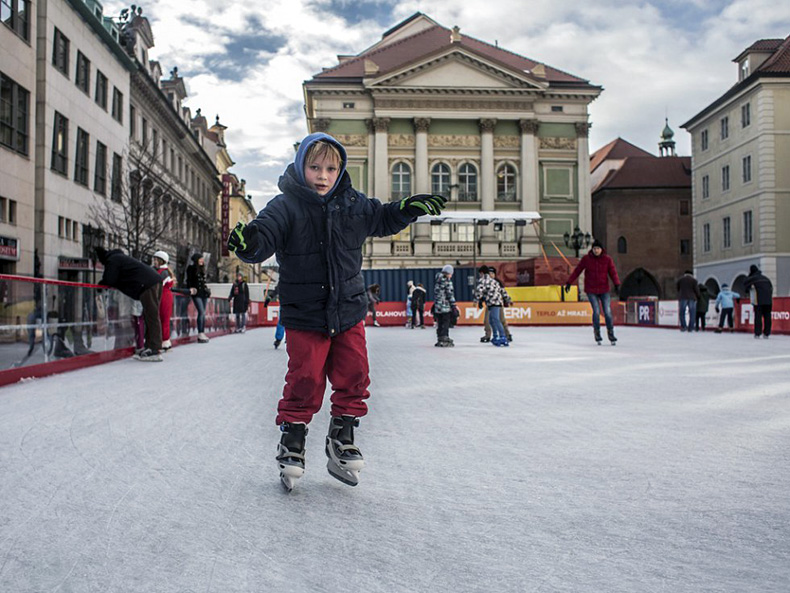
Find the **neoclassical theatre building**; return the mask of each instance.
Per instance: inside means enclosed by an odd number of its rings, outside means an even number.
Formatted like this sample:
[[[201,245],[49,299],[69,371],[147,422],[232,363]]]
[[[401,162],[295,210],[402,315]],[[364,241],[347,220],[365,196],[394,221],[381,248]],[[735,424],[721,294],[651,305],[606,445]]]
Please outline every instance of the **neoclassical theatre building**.
[[[603,89],[577,76],[462,34],[458,27],[446,28],[419,12],[384,33],[380,41],[356,55],[338,55],[338,63],[304,82],[305,108],[309,132],[324,131],[344,143],[349,155],[348,170],[355,187],[386,202],[415,193],[441,193],[450,199],[450,211],[536,211],[542,216],[539,225],[531,225],[415,224],[391,239],[370,239],[365,248],[365,266],[372,268],[403,267],[431,267],[450,262],[509,260],[539,256],[541,240],[564,248],[563,235],[578,226],[585,232],[592,232],[588,135],[588,106]]]

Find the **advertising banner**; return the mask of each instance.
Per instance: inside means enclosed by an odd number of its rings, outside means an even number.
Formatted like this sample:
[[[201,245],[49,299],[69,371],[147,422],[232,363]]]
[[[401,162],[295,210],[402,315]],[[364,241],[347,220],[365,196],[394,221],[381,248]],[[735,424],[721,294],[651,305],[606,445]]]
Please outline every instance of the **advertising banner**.
[[[778,297],[773,299],[771,319],[772,317],[772,332],[779,333],[790,333],[790,297]],[[754,332],[754,311],[752,305],[747,301],[742,301],[735,304],[734,319],[735,329],[742,329],[750,332]]]
[[[222,257],[229,257],[229,252],[227,244],[227,240],[230,231],[229,227],[230,213],[230,198],[232,187],[232,183],[233,177],[227,173],[222,176],[221,214],[221,222],[222,234],[221,238],[222,248]]]
[[[505,308],[505,317],[509,325],[523,326],[532,325],[587,325],[592,323],[592,309],[588,302],[559,303],[547,302],[542,303],[526,302],[524,303],[515,303],[510,307]],[[376,307],[376,321],[382,326],[405,326],[408,318],[404,302],[381,302]],[[456,325],[484,325],[485,309],[478,308],[475,302],[457,302],[460,315]],[[276,325],[279,314],[279,305],[272,304],[265,308],[258,302],[252,304],[251,309],[257,313],[262,325],[267,326]],[[625,321],[623,307],[618,303],[612,303],[613,317],[616,324],[621,324]],[[426,326],[433,325],[434,319],[430,312],[433,302],[427,302],[425,306],[424,318]],[[365,321],[366,325],[372,325],[372,313],[368,312]],[[604,323],[603,315],[600,322]]]

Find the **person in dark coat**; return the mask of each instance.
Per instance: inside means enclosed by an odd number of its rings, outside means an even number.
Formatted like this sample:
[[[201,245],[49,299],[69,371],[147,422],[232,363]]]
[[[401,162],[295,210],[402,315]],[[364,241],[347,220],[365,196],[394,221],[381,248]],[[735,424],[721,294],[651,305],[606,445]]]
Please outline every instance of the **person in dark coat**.
[[[754,288],[755,294],[755,299],[753,300],[754,318],[754,335],[756,339],[761,336],[766,339],[770,337],[772,326],[772,311],[773,285],[769,278],[764,275],[756,265],[751,265],[749,275],[744,282],[744,288],[747,292]]]
[[[709,308],[710,294],[707,288],[704,284],[699,284],[699,288],[700,296],[696,304],[696,308],[695,331],[706,330],[706,318]]]
[[[250,302],[249,287],[247,283],[244,279],[243,274],[239,272],[236,280],[232,286],[230,291],[229,300],[232,304],[233,312],[235,314],[236,326],[234,333],[244,333],[246,330],[246,317]]]
[[[609,278],[614,284],[615,290],[619,295],[620,281],[613,260],[606,252],[601,242],[595,239],[589,252],[581,259],[571,275],[566,281],[565,292],[570,292],[571,285],[584,271],[585,275],[584,285],[587,297],[592,307],[592,318],[595,340],[601,343],[600,324],[600,314],[603,309],[609,340],[613,344],[617,341],[614,332],[610,300]]]
[[[194,253],[191,258],[192,264],[187,267],[186,274],[186,283],[191,292],[194,288],[194,293],[192,293],[192,299],[197,311],[197,317],[198,343],[206,343],[210,340],[205,333],[205,322],[208,300],[211,294],[206,282],[205,265],[205,261],[202,253]]]
[[[686,331],[693,332],[696,319],[696,313],[697,303],[701,296],[698,282],[694,277],[692,271],[686,270],[683,276],[677,280],[676,285],[678,293],[679,305],[679,314],[680,332]],[[688,310],[688,323],[685,315]]]
[[[239,222],[228,238],[228,248],[246,263],[261,262],[276,253],[279,266],[280,315],[286,331],[286,347],[289,359],[286,383],[276,419],[283,433],[277,458],[286,489],[304,472],[304,428],[321,408],[327,378],[333,387],[330,426],[326,450],[330,457],[328,468],[331,474],[345,483],[355,485],[363,462],[361,454],[353,442],[353,429],[367,412],[369,372],[364,325],[367,308],[366,288],[362,272],[362,247],[369,236],[382,237],[398,233],[422,214],[440,214],[446,199],[422,193],[397,202],[382,203],[355,190],[346,169],[347,159],[345,148],[334,138],[321,132],[306,137],[300,144],[294,160],[278,181],[281,194],[272,199],[248,226]]]
[[[425,329],[424,320],[424,310],[427,294],[424,286],[419,282],[415,287],[411,299],[412,316],[411,323],[411,328],[420,327],[421,329]],[[417,321],[419,316],[419,324]]]
[[[367,287],[367,297],[368,301],[367,304],[368,310],[372,315],[372,322],[373,326],[378,327],[380,326],[376,318],[376,305],[381,302],[381,290],[379,284],[373,284]]]
[[[143,307],[143,316],[145,324],[145,338],[144,349],[136,356],[139,360],[148,361],[162,361],[159,351],[162,347],[162,334],[159,316],[159,306],[162,289],[162,283],[160,275],[152,267],[124,254],[119,248],[108,251],[101,247],[95,249],[97,258],[104,265],[104,273],[98,284],[104,286],[115,288],[130,298],[140,301]]]

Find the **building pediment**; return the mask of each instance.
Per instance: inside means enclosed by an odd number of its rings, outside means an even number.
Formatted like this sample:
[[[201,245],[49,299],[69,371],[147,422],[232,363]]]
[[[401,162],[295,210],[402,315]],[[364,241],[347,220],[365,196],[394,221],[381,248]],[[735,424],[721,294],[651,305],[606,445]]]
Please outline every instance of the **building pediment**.
[[[521,90],[543,90],[549,87],[547,83],[535,79],[529,72],[517,72],[505,66],[481,57],[463,48],[451,48],[441,53],[405,66],[398,70],[378,77],[366,79],[365,83],[368,88],[394,87],[403,89],[448,88]],[[369,69],[374,68],[375,64],[367,64]]]

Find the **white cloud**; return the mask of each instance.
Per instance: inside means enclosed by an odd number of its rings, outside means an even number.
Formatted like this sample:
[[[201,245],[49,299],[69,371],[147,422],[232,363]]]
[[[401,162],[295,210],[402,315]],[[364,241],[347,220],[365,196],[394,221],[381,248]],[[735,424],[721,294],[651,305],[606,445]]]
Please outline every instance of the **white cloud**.
[[[392,20],[384,25],[368,21],[349,23],[333,10],[328,0],[277,0],[260,5],[239,0],[190,2],[159,0],[145,7],[158,43],[153,54],[167,72],[176,65],[182,73],[188,73],[189,105],[208,114],[219,113],[227,129],[229,151],[238,163],[234,170],[249,181],[249,192],[257,198],[274,194],[280,170],[293,158],[293,144],[307,132],[303,111],[302,82],[336,63],[336,54],[355,54],[377,41],[386,29],[419,10],[448,27],[458,24],[465,33],[590,80],[606,89],[591,106],[591,148],[596,149],[619,135],[654,153],[666,113],[675,132],[680,154],[690,154],[688,135],[678,127],[736,82],[736,69],[730,60],[758,38],[785,37],[790,31],[790,3],[775,3],[770,0],[739,0],[728,2],[709,0],[600,1],[582,4],[573,0],[501,0],[493,4],[490,0],[444,0],[392,2]],[[229,56],[225,45],[236,38],[254,38],[256,26],[283,39],[283,44],[268,51],[250,48]],[[235,60],[243,64],[240,81],[221,79],[211,65],[233,66]]]

